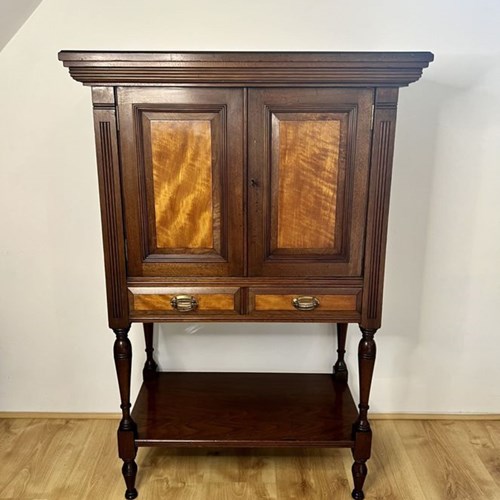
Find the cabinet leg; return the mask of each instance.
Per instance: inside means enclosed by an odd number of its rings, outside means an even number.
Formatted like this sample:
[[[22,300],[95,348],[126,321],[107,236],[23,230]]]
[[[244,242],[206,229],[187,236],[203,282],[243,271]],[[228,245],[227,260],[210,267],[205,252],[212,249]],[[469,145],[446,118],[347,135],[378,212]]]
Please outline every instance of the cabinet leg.
[[[125,498],[130,499],[136,498],[138,494],[135,485],[137,470],[137,465],[135,461],[137,450],[135,442],[137,431],[136,425],[130,414],[131,405],[130,400],[130,386],[131,372],[132,350],[130,341],[128,337],[128,332],[130,327],[123,329],[115,329],[114,331],[116,338],[114,345],[114,357],[119,386],[121,403],[122,417],[117,432],[119,456],[124,462],[122,470],[126,485]]]
[[[153,334],[154,327],[154,323],[143,323],[145,343],[146,361],[143,370],[143,380],[145,381],[150,380],[155,377],[158,368],[153,355],[154,350],[153,346],[154,332]]]
[[[348,372],[346,364],[344,359],[345,351],[346,339],[348,324],[346,323],[337,323],[337,338],[338,346],[337,351],[338,355],[337,360],[333,368],[334,379],[338,381],[347,383],[348,376]]]
[[[135,487],[135,484],[137,472],[137,463],[133,460],[125,460],[122,467],[122,472],[127,488],[125,494],[125,499],[134,499],[138,497],[138,493]]]
[[[354,463],[352,467],[354,486],[352,497],[356,500],[361,500],[364,498],[363,487],[367,473],[366,461],[370,458],[371,450],[372,431],[368,419],[369,397],[376,354],[376,346],[374,338],[377,329],[368,329],[361,327],[362,338],[359,344],[358,355],[360,387],[360,393],[359,416],[353,426],[353,437],[355,442],[353,450]]]

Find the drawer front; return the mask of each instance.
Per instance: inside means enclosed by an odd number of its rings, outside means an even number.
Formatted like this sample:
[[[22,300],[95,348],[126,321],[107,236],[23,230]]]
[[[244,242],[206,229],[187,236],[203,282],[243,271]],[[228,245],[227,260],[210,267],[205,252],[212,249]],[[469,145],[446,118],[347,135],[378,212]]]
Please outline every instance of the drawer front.
[[[214,314],[221,315],[229,315],[240,314],[240,289],[235,287],[129,287],[129,302],[132,319],[150,314],[156,316],[176,316],[180,317],[193,316],[201,316]]]
[[[276,316],[287,317],[292,315],[298,318],[316,317],[338,315],[340,319],[344,316],[349,319],[358,319],[360,315],[361,301],[361,289],[298,288],[274,289],[266,288],[251,288],[249,295],[249,313],[258,316]]]

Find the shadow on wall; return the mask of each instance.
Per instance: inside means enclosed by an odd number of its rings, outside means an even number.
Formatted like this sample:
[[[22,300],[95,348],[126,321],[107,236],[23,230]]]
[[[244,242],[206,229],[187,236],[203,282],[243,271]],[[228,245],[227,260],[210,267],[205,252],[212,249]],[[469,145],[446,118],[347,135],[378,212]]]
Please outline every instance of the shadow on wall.
[[[439,119],[443,102],[454,90],[434,82],[422,81],[408,89],[401,89],[400,94],[391,195],[385,277],[383,329],[384,337],[393,335],[407,338],[411,345],[418,343],[419,323],[428,231],[429,213],[431,203],[433,179],[436,161],[437,138],[439,131]],[[396,368],[404,369],[405,360],[401,360],[402,364]]]
[[[391,379],[389,384],[373,385],[374,411],[379,405],[386,410],[387,402],[398,404],[405,399],[409,377],[411,377],[410,361],[412,353],[419,342],[420,316],[428,232],[429,210],[431,203],[433,176],[436,160],[437,139],[442,102],[449,95],[450,89],[444,85],[423,79],[416,84],[400,89],[398,109],[391,194],[385,275],[384,298],[382,326],[376,337],[378,346],[375,379]],[[354,397],[358,397],[358,379],[356,354],[359,335],[351,325],[348,341],[347,361],[350,369],[350,384]]]
[[[445,378],[432,382],[433,375],[443,370],[465,378],[467,362],[462,358],[467,351],[465,345],[480,327],[486,309],[476,303],[487,281],[478,274],[480,264],[474,248],[479,246],[486,255],[489,242],[480,240],[491,217],[492,194],[486,195],[490,167],[495,155],[485,147],[486,139],[497,126],[500,98],[500,85],[491,85],[493,73],[499,80],[500,66],[491,56],[472,55],[462,56],[438,56],[432,68],[419,85],[401,91],[400,112],[397,132],[387,258],[383,332],[379,337],[379,345],[390,344],[391,359],[384,359],[385,349],[380,349],[376,376],[391,380],[391,395],[383,395],[398,406],[411,406],[410,394],[416,395],[419,389],[425,407],[436,407],[436,400],[444,405],[444,394],[450,395],[450,381]],[[489,235],[493,244],[500,245],[499,229],[494,237],[490,228]],[[473,281],[479,281],[477,291],[473,291]],[[469,321],[472,314],[476,322]],[[480,361],[475,361],[480,371]]]

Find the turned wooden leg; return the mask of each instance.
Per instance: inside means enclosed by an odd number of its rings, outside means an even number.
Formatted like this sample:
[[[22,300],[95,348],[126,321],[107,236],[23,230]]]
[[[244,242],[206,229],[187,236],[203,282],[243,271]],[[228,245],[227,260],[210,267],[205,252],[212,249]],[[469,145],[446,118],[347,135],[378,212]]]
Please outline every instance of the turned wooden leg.
[[[153,335],[154,323],[143,323],[144,333],[146,349],[145,348],[146,356],[146,361],[143,370],[143,380],[145,381],[150,380],[155,377],[158,368],[153,356],[154,349],[153,346]]]
[[[368,329],[361,327],[362,338],[359,344],[358,355],[360,387],[360,393],[359,416],[353,426],[353,438],[355,442],[353,449],[354,462],[352,469],[354,484],[354,489],[351,496],[356,500],[361,500],[364,498],[363,487],[367,473],[366,461],[370,458],[372,433],[368,419],[369,397],[376,354],[376,346],[374,338],[377,329]]]
[[[122,416],[117,433],[118,441],[119,456],[124,462],[122,470],[126,485],[125,498],[130,499],[136,498],[138,494],[135,485],[137,470],[137,466],[135,460],[137,449],[135,442],[137,431],[136,425],[131,416],[130,411],[131,406],[130,399],[130,386],[131,372],[132,350],[130,341],[128,338],[128,332],[130,327],[123,329],[115,329],[114,331],[116,338],[114,345],[114,357],[118,380],[120,393]]]
[[[122,468],[122,473],[125,480],[126,486],[125,499],[134,499],[138,497],[138,493],[135,487],[136,476],[138,467],[134,460],[124,460]]]
[[[333,372],[335,380],[347,383],[348,376],[348,372],[346,364],[344,360],[346,339],[348,324],[346,323],[337,323],[337,337],[338,347],[337,351],[338,355],[337,360],[333,368]]]

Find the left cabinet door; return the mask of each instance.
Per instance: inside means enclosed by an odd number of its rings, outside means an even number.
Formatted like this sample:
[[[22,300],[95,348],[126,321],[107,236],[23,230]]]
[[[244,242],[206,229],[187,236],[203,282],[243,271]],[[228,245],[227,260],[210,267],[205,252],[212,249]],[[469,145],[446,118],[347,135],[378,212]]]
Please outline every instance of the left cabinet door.
[[[127,240],[127,271],[129,276],[237,276],[243,274],[243,176],[244,150],[243,93],[241,89],[166,88],[132,88],[122,87],[117,89],[124,205]]]

